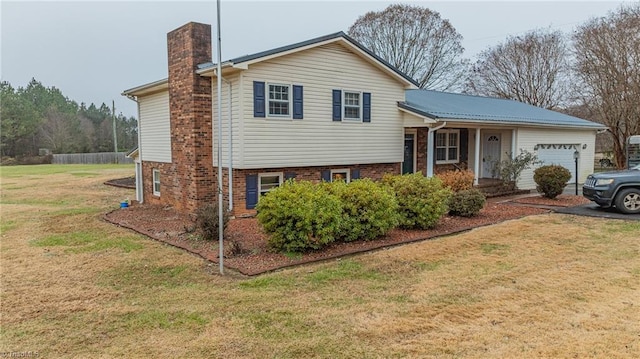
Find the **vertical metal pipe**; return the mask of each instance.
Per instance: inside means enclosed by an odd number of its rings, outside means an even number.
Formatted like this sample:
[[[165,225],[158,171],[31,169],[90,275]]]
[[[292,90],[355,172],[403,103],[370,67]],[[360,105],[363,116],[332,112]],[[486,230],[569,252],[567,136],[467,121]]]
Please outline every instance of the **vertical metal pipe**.
[[[221,93],[222,84],[221,61],[221,37],[220,14],[220,0],[217,0],[217,53],[218,57],[217,62],[217,114],[218,130],[217,157],[218,179],[218,212],[219,220],[218,224],[219,244],[219,268],[220,274],[224,274],[224,267],[223,228],[224,224],[223,219],[224,215],[223,210],[223,195],[222,186],[223,182],[222,161],[222,125],[221,114],[222,116],[221,102],[222,98]]]

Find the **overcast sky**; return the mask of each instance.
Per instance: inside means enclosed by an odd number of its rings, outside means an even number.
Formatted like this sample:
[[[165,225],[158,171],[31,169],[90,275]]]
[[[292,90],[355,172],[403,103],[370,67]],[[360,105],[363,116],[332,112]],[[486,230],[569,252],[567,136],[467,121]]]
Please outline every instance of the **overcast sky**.
[[[120,95],[123,90],[167,77],[166,33],[190,21],[212,24],[215,38],[216,1],[79,1],[69,2],[53,1],[41,2],[0,0],[1,23],[0,78],[16,87],[24,86],[34,77],[46,87],[55,86],[73,101],[99,104],[116,102],[116,112],[136,117],[135,103]],[[358,17],[369,11],[380,11],[393,2],[383,1],[223,1],[221,7],[222,55],[223,60],[305,40],[339,31],[346,31]],[[620,5],[617,1],[598,2],[586,1],[555,2],[551,1],[504,1],[500,2],[466,1],[400,1],[425,7],[438,12],[453,25],[464,38],[465,56],[472,59],[481,51],[502,41],[509,35],[515,35],[537,28],[551,28],[570,33],[576,26],[593,17],[603,16]]]

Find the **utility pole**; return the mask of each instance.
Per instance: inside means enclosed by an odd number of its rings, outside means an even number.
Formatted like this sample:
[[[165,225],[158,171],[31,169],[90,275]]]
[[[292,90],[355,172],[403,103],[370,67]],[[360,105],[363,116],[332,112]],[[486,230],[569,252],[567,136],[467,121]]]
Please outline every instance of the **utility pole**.
[[[115,162],[117,165],[118,161],[118,156],[117,158],[118,152],[117,136],[116,125],[115,106],[115,102],[116,101],[112,100],[112,118],[113,136],[114,142]]]

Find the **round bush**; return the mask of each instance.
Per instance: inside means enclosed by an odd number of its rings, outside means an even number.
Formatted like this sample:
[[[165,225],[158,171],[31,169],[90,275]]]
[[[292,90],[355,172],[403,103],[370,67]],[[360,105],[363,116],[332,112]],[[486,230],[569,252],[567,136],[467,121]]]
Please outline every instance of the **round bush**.
[[[318,186],[306,181],[289,181],[281,186],[272,190],[260,198],[257,207],[257,217],[264,229],[270,236],[268,240],[269,245],[275,250],[289,252],[301,252],[313,249],[319,249],[333,242],[339,234],[342,227],[342,205],[338,197],[326,190],[324,186]]]
[[[472,188],[475,176],[473,172],[469,170],[464,170],[462,171],[448,171],[437,174],[436,176],[441,179],[444,187],[447,187],[453,191],[454,193]]]
[[[361,239],[371,240],[383,235],[393,228],[398,225],[398,204],[392,190],[368,179],[360,179],[347,184],[343,182],[322,183],[326,188],[341,200],[343,207],[343,215],[342,228],[339,235],[339,239],[347,242]]]
[[[548,165],[537,168],[534,172],[534,180],[537,184],[536,188],[538,192],[543,194],[543,196],[552,199],[556,198],[560,194],[562,193],[567,183],[571,177],[571,173],[564,167],[557,165]]]
[[[449,202],[449,213],[456,216],[467,217],[471,217],[477,215],[484,206],[486,202],[485,195],[476,188],[472,189],[464,190],[453,194]]]
[[[382,181],[392,188],[398,201],[400,218],[400,226],[404,228],[427,229],[435,227],[438,221],[448,210],[447,204],[451,194],[451,190],[447,188],[443,187],[441,180],[436,177],[426,178],[420,173],[397,176],[385,176]]]

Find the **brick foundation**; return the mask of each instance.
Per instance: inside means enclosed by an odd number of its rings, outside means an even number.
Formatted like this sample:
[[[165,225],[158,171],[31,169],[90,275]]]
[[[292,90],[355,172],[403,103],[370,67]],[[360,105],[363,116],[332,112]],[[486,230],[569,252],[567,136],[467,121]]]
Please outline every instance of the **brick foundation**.
[[[233,214],[237,216],[252,215],[256,213],[255,210],[246,208],[246,175],[275,172],[290,173],[295,173],[296,180],[308,180],[314,182],[320,182],[322,171],[327,170],[348,168],[352,171],[359,168],[360,174],[360,178],[370,178],[374,180],[378,180],[382,179],[383,175],[388,173],[395,174],[399,174],[401,170],[401,163],[388,163],[384,164],[375,164],[327,166],[309,167],[266,168],[264,169],[233,169]],[[227,204],[228,172],[225,168],[224,173],[224,185],[225,201]]]

